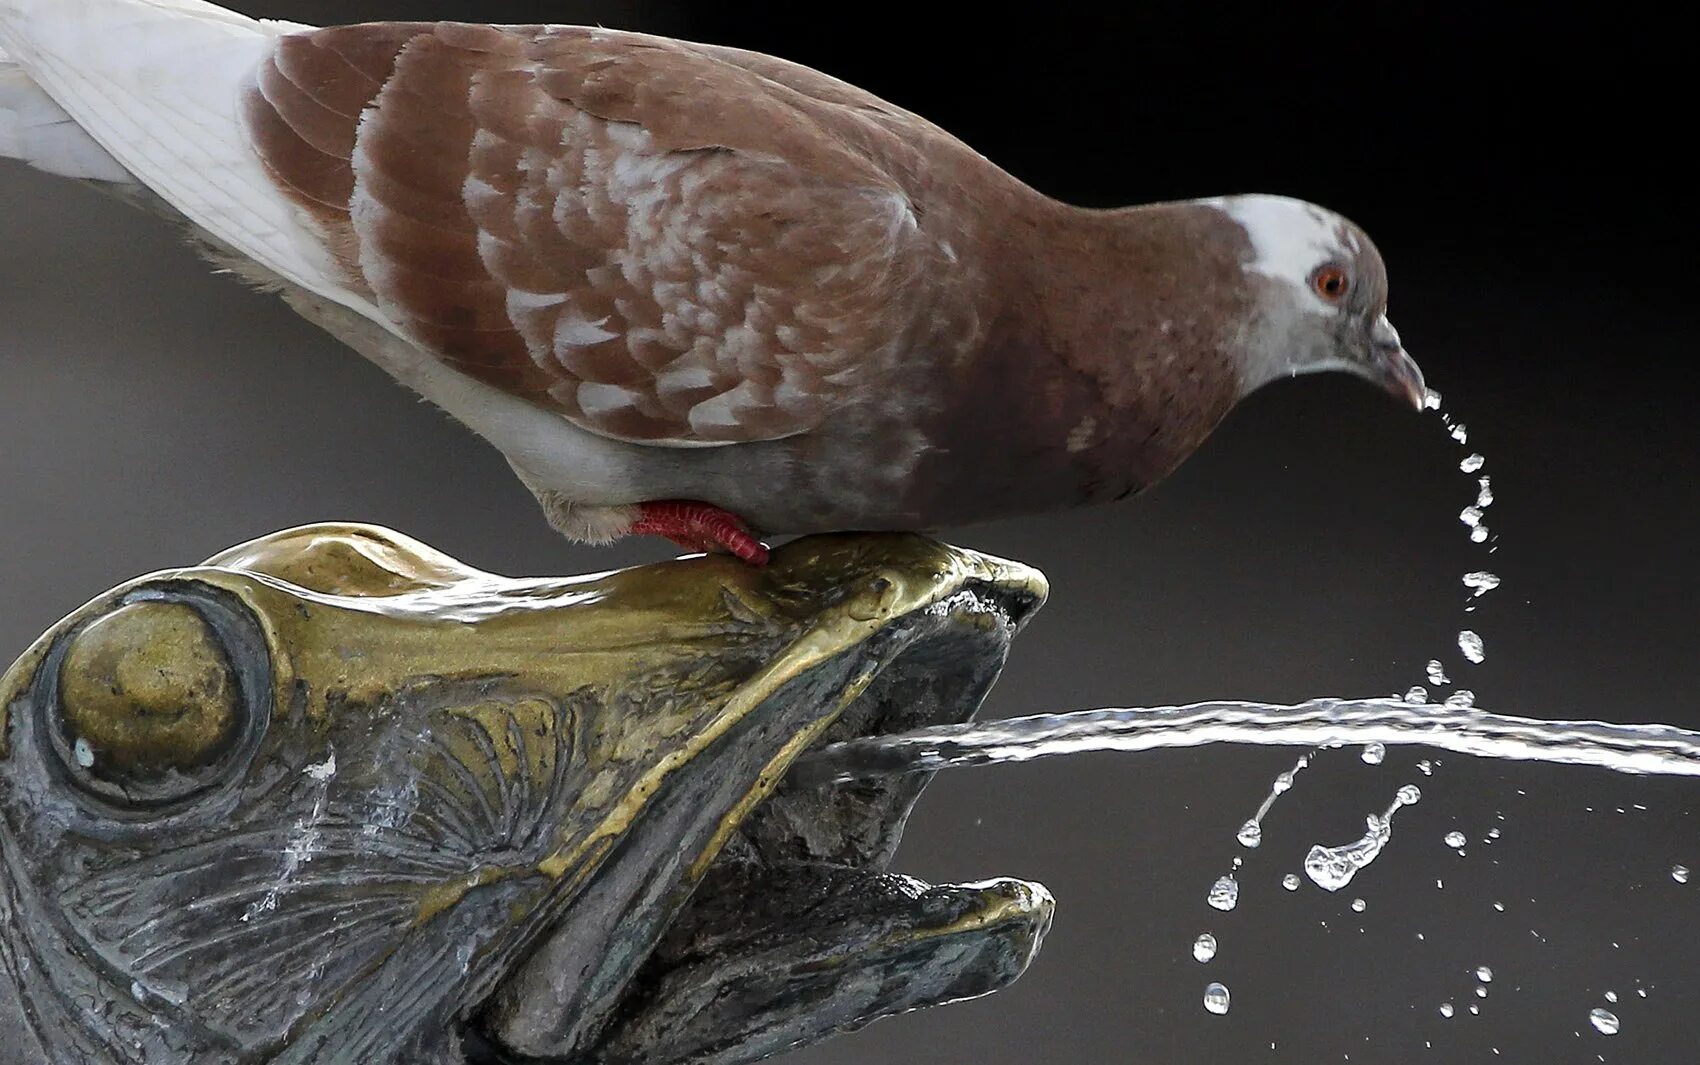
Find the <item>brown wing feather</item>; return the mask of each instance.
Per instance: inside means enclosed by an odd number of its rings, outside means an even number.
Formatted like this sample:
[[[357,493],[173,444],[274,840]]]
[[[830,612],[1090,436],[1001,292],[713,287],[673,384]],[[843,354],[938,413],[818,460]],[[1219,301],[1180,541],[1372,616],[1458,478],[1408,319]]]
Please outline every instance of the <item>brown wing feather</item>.
[[[280,186],[316,219],[351,280],[420,346],[472,376],[561,411],[576,424],[613,437],[654,443],[711,444],[776,438],[808,430],[881,379],[937,307],[926,267],[934,257],[905,192],[869,148],[890,131],[867,121],[904,117],[863,92],[776,60],[636,35],[568,28],[384,24],[335,28],[284,37],[250,93],[247,112],[256,148]]]

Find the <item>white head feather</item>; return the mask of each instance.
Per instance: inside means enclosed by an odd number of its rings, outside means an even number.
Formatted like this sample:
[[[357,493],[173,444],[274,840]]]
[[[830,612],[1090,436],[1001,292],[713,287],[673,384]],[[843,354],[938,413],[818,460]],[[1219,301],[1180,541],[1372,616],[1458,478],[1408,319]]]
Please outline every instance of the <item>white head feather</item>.
[[[1309,280],[1317,267],[1328,261],[1350,261],[1362,249],[1352,226],[1342,216],[1305,201],[1275,195],[1244,195],[1208,200],[1242,226],[1254,248],[1254,257],[1244,269],[1294,286],[1319,307],[1331,307],[1313,289]]]

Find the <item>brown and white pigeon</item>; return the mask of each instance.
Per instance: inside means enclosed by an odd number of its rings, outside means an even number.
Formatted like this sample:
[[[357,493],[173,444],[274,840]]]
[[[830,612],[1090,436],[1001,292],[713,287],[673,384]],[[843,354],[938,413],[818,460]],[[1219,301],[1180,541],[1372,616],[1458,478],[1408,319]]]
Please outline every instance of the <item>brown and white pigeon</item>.
[[[758,533],[937,527],[1124,497],[1156,483],[1191,453],[1240,398],[1272,379],[1315,371],[1353,372],[1420,406],[1424,382],[1387,319],[1384,263],[1366,235],[1335,213],[1291,199],[1256,194],[1104,211],[1070,207],[1034,191],[929,122],[836,79],[766,55],[629,33],[575,27],[381,23],[321,29],[253,19],[198,0],[0,0],[0,153],[57,173],[149,192],[212,250],[498,447],[567,537],[598,542],[638,532],[763,560]]]

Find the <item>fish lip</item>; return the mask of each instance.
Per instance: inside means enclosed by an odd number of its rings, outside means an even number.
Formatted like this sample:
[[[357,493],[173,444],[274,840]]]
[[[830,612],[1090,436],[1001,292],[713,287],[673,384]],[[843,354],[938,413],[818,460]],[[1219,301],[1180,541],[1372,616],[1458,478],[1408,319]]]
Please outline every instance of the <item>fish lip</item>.
[[[692,913],[696,887],[736,860],[728,854],[730,839],[739,838],[739,858],[751,854],[750,836],[770,814],[776,826],[788,823],[779,806],[796,799],[784,791],[791,766],[804,753],[848,737],[838,726],[874,714],[855,735],[880,734],[912,728],[917,723],[881,709],[906,705],[905,691],[925,686],[934,675],[926,668],[934,659],[925,659],[911,676],[893,669],[934,648],[939,658],[972,656],[974,640],[991,668],[984,673],[983,686],[949,690],[950,721],[969,721],[1001,668],[1010,640],[1045,599],[1044,579],[1025,566],[948,549],[961,559],[990,565],[919,602],[906,590],[909,607],[874,622],[870,632],[839,651],[853,661],[846,676],[855,677],[858,659],[877,664],[874,678],[836,713],[832,725],[792,751],[771,792],[744,808],[732,827],[719,833],[695,863],[701,876],[661,921],[654,941],[624,947],[646,962],[655,956],[660,937]],[[622,874],[608,864],[591,875],[574,901],[536,935],[528,960],[501,975],[480,1008],[482,1036],[519,1060],[549,1060],[592,1052],[637,1008],[628,999],[653,982],[634,970],[605,997],[585,1004],[610,1019],[586,1029],[559,1012],[559,1004],[539,1001],[538,993],[551,985],[534,970],[551,942],[570,945],[585,935],[585,927],[610,920],[611,912],[602,904],[578,905],[597,894],[599,882],[617,884]],[[824,947],[840,961],[877,964],[879,948],[929,951],[931,942],[967,931],[1010,945],[1004,967],[992,966],[993,979],[977,994],[996,991],[1024,973],[1049,927],[1053,903],[1042,885],[1002,879],[990,883],[1015,886],[1012,902],[987,899],[963,927],[927,928],[916,916],[888,909],[882,918],[905,930],[900,942],[855,944],[853,933]],[[872,819],[878,842],[841,870],[849,877],[883,877],[911,806],[931,774],[894,779],[887,792],[897,798],[848,816]],[[641,853],[664,826],[639,819],[629,830],[621,848]],[[975,884],[938,884],[929,890],[972,894]],[[855,614],[858,597],[855,593],[828,609]],[[939,1003],[941,999],[916,1002],[910,1009]],[[882,579],[876,575],[862,583],[876,587]],[[555,957],[544,973],[560,970]],[[742,743],[741,737],[729,736],[723,742]],[[816,669],[833,668],[831,661],[817,664]]]

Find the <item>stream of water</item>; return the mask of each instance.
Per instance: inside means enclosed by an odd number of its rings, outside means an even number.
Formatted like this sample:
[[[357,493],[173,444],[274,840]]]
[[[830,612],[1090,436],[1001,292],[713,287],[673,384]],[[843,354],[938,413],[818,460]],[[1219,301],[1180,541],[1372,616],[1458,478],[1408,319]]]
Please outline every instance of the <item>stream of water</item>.
[[[1230,701],[1150,708],[1099,709],[921,729],[904,733],[858,738],[826,747],[801,758],[789,775],[793,783],[820,784],[965,766],[1023,762],[1050,756],[1114,751],[1131,752],[1231,743],[1273,746],[1417,745],[1479,757],[1597,767],[1633,774],[1700,776],[1700,733],[1663,725],[1624,725],[1590,721],[1549,721],[1498,715],[1471,708],[1380,699],[1318,699],[1292,706]]]

